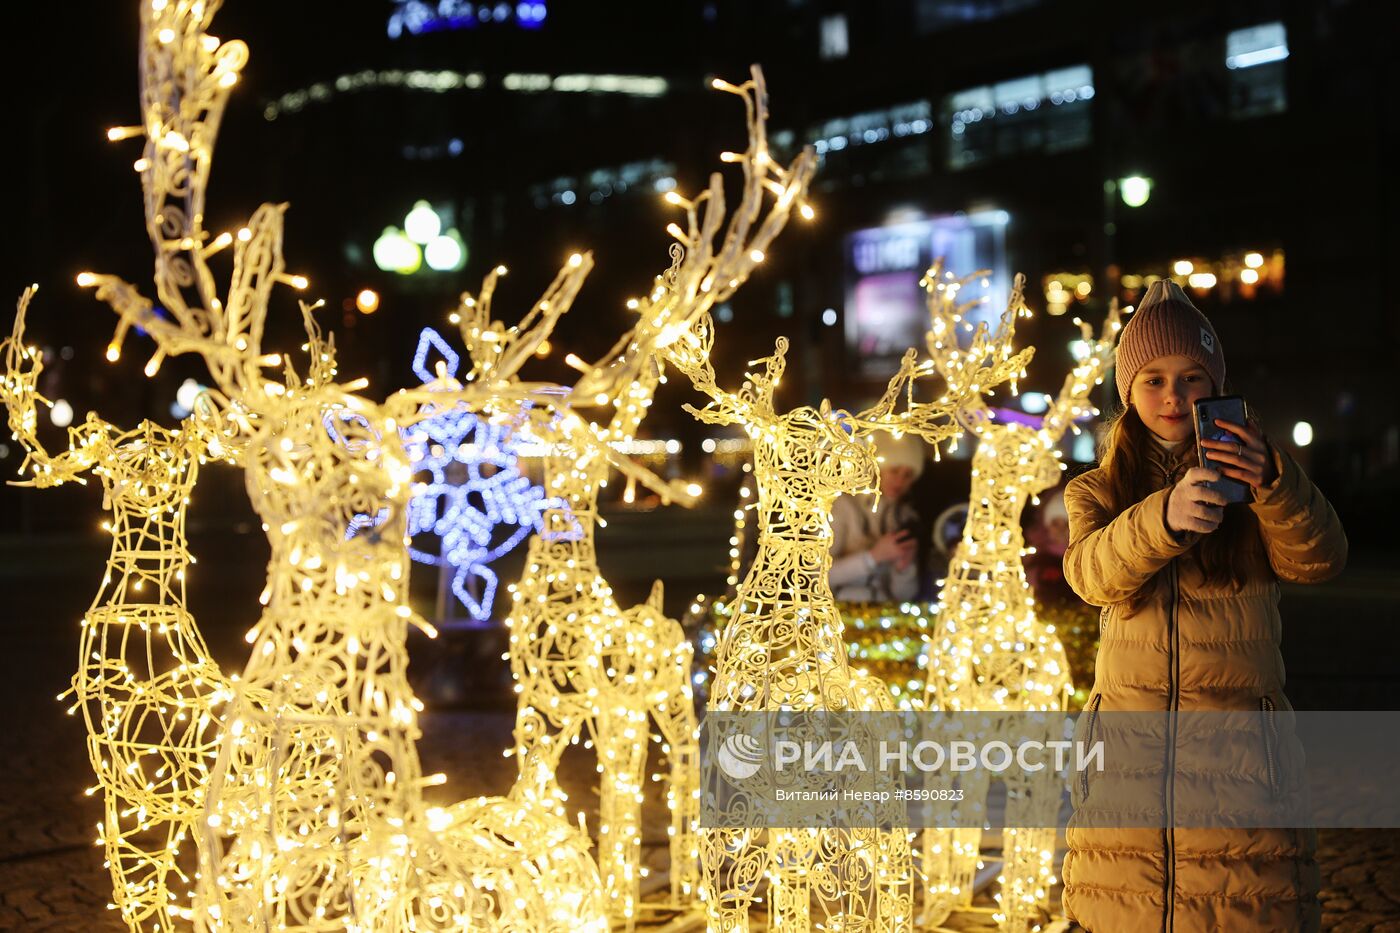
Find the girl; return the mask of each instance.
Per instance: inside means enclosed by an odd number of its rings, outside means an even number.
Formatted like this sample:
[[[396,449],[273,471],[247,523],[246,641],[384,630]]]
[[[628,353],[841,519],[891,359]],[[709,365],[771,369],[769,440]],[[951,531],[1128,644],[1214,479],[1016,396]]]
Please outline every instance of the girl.
[[[1196,466],[1192,402],[1225,391],[1224,352],[1212,326],[1173,281],[1154,282],[1120,338],[1115,379],[1124,408],[1107,435],[1099,466],[1070,482],[1064,491],[1071,533],[1063,567],[1067,581],[1085,601],[1103,607],[1095,682],[1085,714],[1113,711],[1290,710],[1283,692],[1278,580],[1314,584],[1343,570],[1347,541],[1333,508],[1288,455],[1271,444],[1255,425],[1217,422],[1239,441],[1204,441],[1213,468]],[[1320,915],[1314,833],[1286,829],[1095,828],[1071,823],[1064,872],[1066,914],[1092,933],[1135,931],[1299,931],[1319,929]],[[1222,495],[1202,485],[1225,475],[1250,486],[1251,501],[1226,506]],[[1222,780],[1268,781],[1258,754],[1244,777],[1219,775]],[[1188,778],[1165,764],[1167,793]],[[1165,762],[1174,761],[1174,738],[1163,739]],[[1296,746],[1283,752],[1297,761]]]

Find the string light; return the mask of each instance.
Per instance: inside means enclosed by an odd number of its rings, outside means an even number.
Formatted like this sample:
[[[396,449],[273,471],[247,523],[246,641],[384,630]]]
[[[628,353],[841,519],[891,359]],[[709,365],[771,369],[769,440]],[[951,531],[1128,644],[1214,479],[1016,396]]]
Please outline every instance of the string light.
[[[667,346],[744,283],[804,196],[813,168],[812,154],[804,153],[786,170],[768,157],[763,79],[758,69],[742,87],[718,83],[744,99],[748,115],[749,149],[732,160],[744,162],[746,187],[716,249],[714,242],[726,217],[720,178],[693,200],[672,192],[664,201],[686,212],[686,225],[671,223],[672,265],[643,297],[627,302],[638,323],[593,365],[570,353],[564,361],[581,374],[555,416],[535,413],[530,430],[546,444],[545,491],[566,506],[545,514],[545,532],[531,541],[523,577],[513,591],[509,656],[519,693],[515,752],[523,756],[544,742],[557,754],[587,734],[597,751],[600,772],[599,861],[614,923],[629,927],[637,920],[640,874],[640,811],[648,719],[671,757],[666,798],[671,812],[671,894],[673,905],[692,906],[699,895],[698,750],[691,677],[692,649],[679,624],[663,615],[659,582],[645,604],[623,611],[599,570],[594,543],[598,495],[615,467],[627,478],[629,491],[639,482],[666,500],[689,501],[701,492],[695,484],[666,483],[616,452],[632,442],[662,379],[661,356]],[[494,280],[489,275],[480,298],[467,297],[458,311],[463,338],[476,362],[488,369],[502,330],[485,314]],[[574,412],[594,406],[613,410],[606,423],[586,423]],[[567,523],[575,523],[581,534],[565,534]]]
[[[996,421],[980,391],[967,397],[956,414],[973,440],[969,512],[961,542],[953,553],[927,648],[925,708],[940,711],[1064,711],[1073,695],[1069,661],[1057,631],[1038,617],[1022,560],[1029,554],[1021,529],[1022,511],[1040,492],[1057,484],[1064,468],[1058,447],[1066,431],[1079,432],[1076,422],[1098,415],[1089,398],[1113,361],[1120,324],[1115,302],[1097,339],[1088,324],[1076,318],[1085,348],[1036,428],[1013,420]],[[1054,833],[1064,777],[1048,769],[1039,773],[1008,775],[1008,806],[997,918],[1003,930],[1019,932],[1040,921],[1054,884]],[[953,909],[970,906],[980,853],[980,828],[926,829],[923,842],[924,898],[928,922],[941,923]],[[953,334],[968,310],[980,301],[960,301],[960,290],[970,279],[950,280],[935,263],[924,279],[932,325],[926,343],[935,368],[950,379],[962,378],[968,361]],[[971,807],[985,806],[987,776],[980,773],[963,778],[964,798]],[[1030,315],[1023,302],[1024,277],[1017,276],[1002,320]],[[992,717],[986,728],[996,731],[1003,723]]]
[[[850,668],[870,674],[887,687],[894,708],[911,711],[922,709],[925,683],[923,671],[925,647],[938,604],[906,603],[862,603],[838,601]],[[711,600],[703,595],[697,596],[686,619],[699,628],[699,662],[710,661],[717,643],[717,633],[725,627],[735,608],[732,590],[727,596]],[[699,671],[694,678],[698,687],[708,679]]]
[[[757,489],[758,554],[733,599],[734,610],[717,644],[717,668],[707,703],[711,710],[892,710],[889,690],[875,677],[852,670],[848,663],[842,621],[829,587],[832,504],[839,495],[874,491],[879,471],[875,453],[867,441],[872,431],[917,435],[935,445],[962,432],[953,415],[966,398],[1020,375],[1030,354],[1011,355],[1014,319],[1006,319],[995,336],[979,325],[958,369],[946,374],[946,393],[934,403],[915,403],[913,381],[933,371],[911,348],[877,405],[859,414],[805,406],[779,415],[773,397],[785,368],[786,338],[779,338],[773,356],[752,363],[741,392],[726,392],[717,385],[711,360],[715,326],[707,311],[666,346],[667,357],[710,402],[703,408],[686,407],[705,424],[741,426],[754,446],[753,478]],[[771,928],[789,930],[823,929],[901,928],[914,916],[909,839],[903,830],[829,828],[794,830],[703,830],[701,835],[704,894],[711,928],[747,930],[750,907],[760,900],[757,879],[766,878]],[[743,808],[762,804],[737,791],[727,805]],[[897,825],[901,817],[892,811],[888,822]]]
[[[426,806],[422,789],[439,781],[422,775],[416,748],[420,704],[407,684],[407,625],[427,626],[408,607],[406,535],[412,468],[401,438],[439,406],[502,400],[492,384],[463,388],[445,379],[425,389],[399,391],[379,405],[357,394],[364,380],[337,383],[333,340],[323,338],[311,305],[302,304],[307,372],[260,348],[273,283],[303,287],[301,277],[285,275],[281,247],[283,206],[263,204],[236,238],[228,300],[220,300],[205,258],[202,216],[213,147],[229,84],[247,58],[241,41],[211,42],[206,30],[216,4],[180,4],[151,0],[140,5],[146,170],[142,180],[162,315],[132,286],[109,275],[88,275],[85,281],[119,316],[114,348],[132,325],[145,329],[161,355],[199,354],[210,371],[209,403],[234,430],[219,442],[242,466],[272,549],[262,612],[248,638],[253,650],[224,713],[216,761],[205,783],[194,906],[184,913],[207,930],[317,930],[486,929],[607,930],[600,881],[583,834],[566,822],[560,796],[535,773],[523,775],[509,795],[443,809]],[[343,532],[356,513],[386,516],[376,533],[346,537]],[[278,382],[264,376],[268,367],[282,368]],[[326,412],[334,413],[332,432],[323,425]]]
[[[90,759],[103,797],[104,816],[98,835],[113,882],[113,902],[131,929],[172,929],[173,919],[188,909],[188,872],[193,864],[192,836],[217,748],[217,712],[232,694],[186,606],[185,585],[191,563],[185,531],[186,511],[201,463],[218,447],[218,437],[201,418],[189,418],[173,432],[147,421],[125,432],[92,415],[70,433],[70,448],[51,456],[36,437],[42,355],[23,344],[26,313],[35,289],[29,288],[21,296],[11,336],[0,344],[5,363],[0,389],[12,434],[27,454],[19,472],[32,474],[22,485],[46,488],[97,476],[111,517],[101,527],[113,539],[102,586],[81,624],[78,670],[69,691],[86,724]]]

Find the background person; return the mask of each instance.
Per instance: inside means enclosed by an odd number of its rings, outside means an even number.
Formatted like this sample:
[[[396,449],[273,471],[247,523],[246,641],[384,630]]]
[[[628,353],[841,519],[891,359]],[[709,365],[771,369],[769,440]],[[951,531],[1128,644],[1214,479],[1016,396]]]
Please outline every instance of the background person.
[[[1061,489],[1055,488],[1040,494],[1041,503],[1025,533],[1027,542],[1035,548],[1035,553],[1024,558],[1027,580],[1038,603],[1045,605],[1082,604],[1063,578],[1063,557],[1069,541],[1068,516]]]
[[[875,444],[880,463],[880,494],[877,505],[875,494],[838,497],[833,508],[833,561],[828,581],[837,601],[864,602],[894,602],[914,600],[920,594],[919,515],[908,501],[908,492],[925,467],[925,443],[910,434],[897,439],[882,433],[876,435]]]

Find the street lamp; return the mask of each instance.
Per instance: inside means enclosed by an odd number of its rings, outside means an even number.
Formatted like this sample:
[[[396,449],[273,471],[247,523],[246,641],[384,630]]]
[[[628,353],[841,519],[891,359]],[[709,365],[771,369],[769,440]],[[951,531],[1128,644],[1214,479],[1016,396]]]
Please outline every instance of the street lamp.
[[[432,270],[442,272],[461,270],[466,261],[466,249],[458,231],[454,228],[432,238],[425,246],[424,255],[427,264]]]
[[[409,239],[418,244],[426,245],[441,233],[441,220],[428,201],[418,200],[405,218],[404,229]]]
[[[1143,206],[1149,200],[1153,183],[1152,179],[1142,176],[1134,175],[1119,179],[1118,184],[1121,198],[1126,205],[1134,208]]]
[[[426,200],[418,200],[404,218],[402,229],[387,226],[373,247],[373,255],[376,265],[382,270],[408,275],[418,272],[425,263],[434,272],[453,272],[464,268],[467,257],[466,246],[458,230],[454,227],[443,232],[444,220]],[[372,313],[374,309],[361,306],[360,310],[367,314]]]
[[[412,240],[396,227],[386,227],[373,246],[372,252],[375,263],[382,270],[408,275],[418,271],[422,262],[422,253],[419,245]]]

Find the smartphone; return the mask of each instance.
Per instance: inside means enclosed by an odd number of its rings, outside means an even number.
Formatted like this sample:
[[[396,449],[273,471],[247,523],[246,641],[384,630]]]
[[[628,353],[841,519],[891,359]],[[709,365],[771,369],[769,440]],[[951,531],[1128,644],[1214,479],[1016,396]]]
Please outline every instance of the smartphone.
[[[1246,424],[1246,408],[1244,398],[1238,395],[1206,397],[1195,401],[1193,406],[1199,466],[1219,470],[1224,465],[1209,458],[1211,450],[1200,445],[1202,440],[1213,440],[1241,442],[1235,434],[1216,424],[1217,419],[1239,424]],[[1251,497],[1247,483],[1223,475],[1220,480],[1203,485],[1224,495],[1229,503],[1246,502]]]

